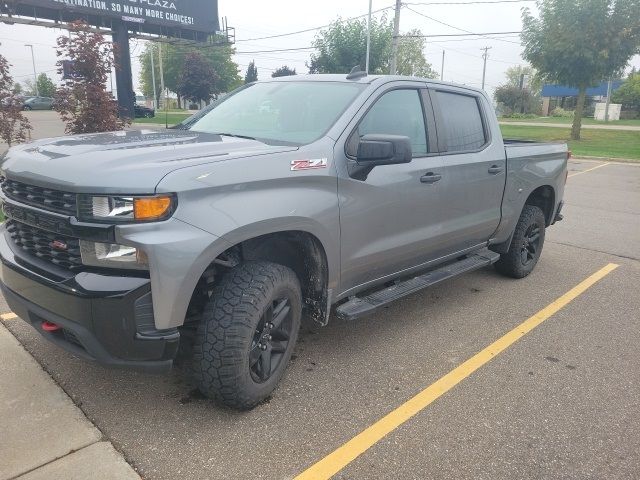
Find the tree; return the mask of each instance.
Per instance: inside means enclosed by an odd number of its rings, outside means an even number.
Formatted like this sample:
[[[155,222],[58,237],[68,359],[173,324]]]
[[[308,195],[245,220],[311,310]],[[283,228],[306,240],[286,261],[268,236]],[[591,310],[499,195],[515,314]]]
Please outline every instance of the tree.
[[[308,65],[310,73],[339,73],[348,74],[356,64],[364,69],[366,62],[366,46],[367,30],[366,19],[352,19],[350,20],[338,20],[325,29],[320,30],[315,37],[312,44],[317,51],[311,55],[311,59]],[[380,19],[372,18],[371,27],[370,72],[376,74],[384,74],[388,72],[393,26],[384,14]]]
[[[422,34],[420,30],[415,29],[410,31],[399,40],[397,66],[397,71],[399,75],[415,76],[426,78],[437,78],[438,74],[433,70],[431,65],[427,61],[423,53],[426,46],[426,39]]]
[[[528,65],[516,65],[508,68],[505,73],[507,80],[507,85],[516,87],[520,87],[520,84],[523,74],[525,78],[525,85],[534,95],[539,95],[541,91],[542,85],[538,72],[532,67]]]
[[[0,138],[10,146],[14,143],[26,141],[28,135],[31,128],[29,121],[22,113],[22,102],[17,98],[14,92],[14,84],[13,79],[9,73],[9,64],[5,57],[0,54]]]
[[[365,19],[353,19],[349,20],[338,20],[325,29],[318,32],[313,42],[316,51],[311,57],[311,61],[308,65],[310,73],[349,73],[354,66],[358,65],[363,69],[366,64],[366,52],[367,24]],[[432,77],[437,76],[424,56],[424,49],[426,41],[419,30],[413,30],[399,39],[398,60],[397,66],[399,74]],[[371,24],[370,72],[374,74],[385,74],[389,72],[393,31],[393,23],[384,15],[379,19],[373,18]]]
[[[205,57],[196,52],[192,52],[186,56],[182,72],[179,79],[176,91],[184,98],[194,102],[209,101],[214,94],[217,75]]]
[[[540,99],[527,88],[521,88],[508,83],[495,88],[494,97],[497,102],[506,108],[504,114],[508,115],[516,112],[526,114],[539,112],[540,106]]]
[[[11,88],[11,92],[15,95],[21,95],[23,92],[23,88],[21,84],[16,82],[13,85]]]
[[[62,119],[66,124],[65,132],[74,134],[112,131],[122,129],[126,123],[118,119],[117,105],[105,88],[108,75],[113,65],[111,43],[105,40],[102,34],[90,31],[88,25],[80,20],[69,24],[70,36],[63,35],[57,38],[58,73],[63,76],[63,60],[73,61],[73,75],[65,79],[62,86],[56,93],[54,107],[61,115]]]
[[[258,73],[257,68],[254,61],[251,61],[247,69],[247,71],[245,75],[244,83],[246,84],[254,82],[258,80]]]
[[[613,92],[612,99],[613,102],[622,104],[624,108],[636,110],[640,111],[640,74],[636,73],[629,76],[629,77],[622,86]]]
[[[523,9],[523,29],[522,38],[524,49],[524,57],[545,79],[579,89],[571,136],[574,140],[579,138],[587,88],[613,76],[624,68],[631,57],[640,51],[640,0],[536,0],[539,15],[536,19],[528,8]]]
[[[275,71],[272,74],[272,78],[274,78],[286,76],[292,76],[296,75],[296,71],[294,67],[294,69],[290,69],[287,65],[283,65],[285,66],[280,67]]]
[[[161,93],[160,82],[159,53],[162,52],[165,87],[169,90],[177,93],[179,78],[184,66],[186,56],[190,53],[197,52],[207,60],[217,75],[215,86],[214,96],[233,90],[243,83],[239,73],[238,66],[233,60],[234,49],[228,45],[222,45],[204,44],[198,47],[164,44],[160,47],[158,44],[148,43],[140,58],[141,64],[140,82],[143,94],[148,97],[153,97],[153,86],[151,70],[151,55],[154,54],[154,60],[157,102],[159,102]],[[213,37],[212,42],[217,40]]]
[[[40,96],[45,97],[54,97],[56,91],[56,87],[52,80],[44,73],[40,73],[37,77],[37,90]]]

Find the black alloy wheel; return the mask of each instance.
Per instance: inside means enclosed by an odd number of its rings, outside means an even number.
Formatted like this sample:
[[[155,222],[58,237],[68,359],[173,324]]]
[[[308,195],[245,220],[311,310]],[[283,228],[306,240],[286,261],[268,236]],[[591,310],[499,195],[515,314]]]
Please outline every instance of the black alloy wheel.
[[[277,371],[288,347],[292,328],[292,311],[289,298],[282,298],[272,302],[263,314],[255,331],[249,354],[249,363],[252,379],[258,383],[262,383],[269,379],[273,372]]]

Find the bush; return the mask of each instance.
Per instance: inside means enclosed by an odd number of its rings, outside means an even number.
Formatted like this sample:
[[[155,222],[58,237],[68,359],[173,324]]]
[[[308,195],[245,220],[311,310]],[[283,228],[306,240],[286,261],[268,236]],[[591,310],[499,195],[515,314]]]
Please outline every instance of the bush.
[[[551,116],[553,117],[572,118],[574,117],[574,111],[565,110],[561,107],[557,107],[551,112]]]
[[[503,118],[522,119],[534,119],[538,117],[538,115],[531,113],[525,113],[525,114],[517,112],[513,112],[508,114],[503,115]]]

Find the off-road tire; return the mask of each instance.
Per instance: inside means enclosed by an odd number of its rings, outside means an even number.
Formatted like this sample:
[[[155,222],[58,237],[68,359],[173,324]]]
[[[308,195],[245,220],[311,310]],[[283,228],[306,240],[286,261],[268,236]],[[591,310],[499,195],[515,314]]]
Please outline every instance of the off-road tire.
[[[289,361],[298,336],[302,311],[302,298],[300,285],[297,276],[290,268],[270,262],[256,261],[239,265],[228,272],[216,287],[203,312],[203,318],[198,328],[194,344],[193,365],[195,380],[199,389],[203,394],[221,404],[240,410],[251,409],[271,395],[282,377]],[[250,351],[254,351],[256,343],[255,338],[269,308],[273,309],[273,303],[285,297],[289,300],[291,316],[286,318],[291,326],[287,346],[270,376],[261,382],[256,378],[250,363]]]
[[[508,252],[501,255],[499,260],[494,264],[497,271],[507,276],[518,279],[523,278],[530,274],[535,267],[540,257],[544,243],[545,235],[545,217],[543,212],[539,207],[531,205],[525,205],[517,224],[515,230]],[[524,259],[527,252],[523,253],[523,249],[530,245],[530,239],[529,232],[537,230],[539,235],[538,242],[535,249],[535,253],[529,255],[528,263]]]

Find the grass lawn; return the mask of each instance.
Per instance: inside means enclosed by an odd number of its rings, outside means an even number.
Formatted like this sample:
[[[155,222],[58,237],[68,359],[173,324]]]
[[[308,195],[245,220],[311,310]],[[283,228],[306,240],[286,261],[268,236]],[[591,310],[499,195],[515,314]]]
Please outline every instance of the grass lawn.
[[[156,116],[153,118],[136,118],[134,123],[139,124],[154,124],[165,125],[165,112],[156,112]],[[184,113],[173,113],[169,112],[166,116],[166,120],[169,126],[174,125],[189,117],[192,114]]]
[[[588,156],[621,158],[640,161],[640,132],[636,131],[582,129],[580,141],[568,140],[569,147],[575,156]],[[565,141],[570,138],[570,128],[538,127],[515,125],[501,125],[502,134],[505,138],[533,140],[542,142]]]
[[[500,117],[499,122],[511,122],[516,123],[520,122],[541,123],[572,124],[573,120],[572,118],[560,117],[539,117],[528,119],[522,119],[506,118]],[[583,118],[582,123],[585,125],[610,125],[633,126],[640,126],[640,119],[624,120],[611,121],[609,122],[599,121],[592,118]]]

